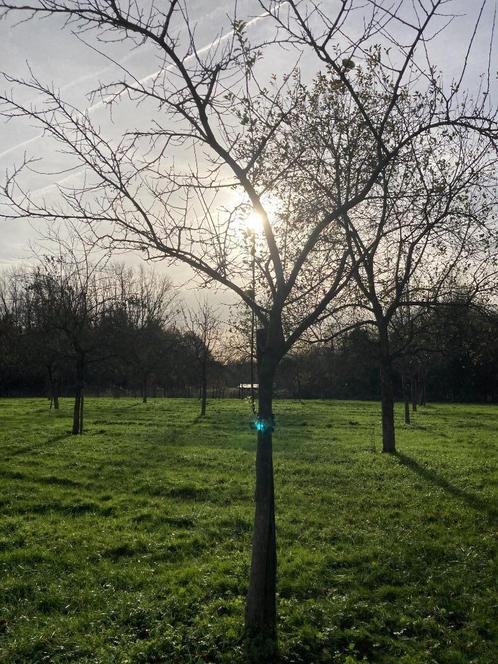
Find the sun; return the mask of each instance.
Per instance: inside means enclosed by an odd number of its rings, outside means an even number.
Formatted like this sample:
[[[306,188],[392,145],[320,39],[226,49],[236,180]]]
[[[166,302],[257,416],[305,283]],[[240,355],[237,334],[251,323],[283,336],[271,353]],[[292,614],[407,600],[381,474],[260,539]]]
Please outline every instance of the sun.
[[[264,228],[264,224],[262,215],[257,212],[253,210],[249,215],[243,222],[245,227],[248,231],[257,235],[262,235]]]
[[[258,212],[246,198],[238,192],[234,195],[233,202],[233,211],[231,218],[234,223],[234,228],[237,234],[245,239],[248,236],[254,236],[258,243],[264,240],[266,223],[273,227],[277,225],[282,206],[281,202],[277,198],[266,193],[262,195],[261,199],[262,211]]]

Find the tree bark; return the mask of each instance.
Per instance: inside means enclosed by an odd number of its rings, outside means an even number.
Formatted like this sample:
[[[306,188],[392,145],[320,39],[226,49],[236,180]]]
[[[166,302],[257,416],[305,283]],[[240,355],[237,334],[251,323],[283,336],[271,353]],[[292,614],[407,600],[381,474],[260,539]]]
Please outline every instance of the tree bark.
[[[147,403],[148,395],[148,377],[146,373],[143,378],[142,385],[142,400],[144,404]]]
[[[269,661],[276,655],[276,570],[277,566],[276,549],[275,512],[272,443],[273,420],[272,407],[274,374],[277,364],[274,359],[263,354],[258,360],[259,404],[258,423],[261,427],[257,433],[255,511],[250,578],[246,604],[245,622],[247,634],[258,639],[265,648],[265,661]]]
[[[380,329],[380,379],[383,446],[383,453],[395,453],[394,403],[393,371],[392,366],[392,359],[390,353],[388,333],[386,329]]]

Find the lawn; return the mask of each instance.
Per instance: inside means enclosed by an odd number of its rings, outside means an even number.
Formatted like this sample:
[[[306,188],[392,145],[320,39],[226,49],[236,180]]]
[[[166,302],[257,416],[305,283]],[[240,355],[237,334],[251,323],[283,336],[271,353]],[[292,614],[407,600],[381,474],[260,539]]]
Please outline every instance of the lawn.
[[[49,413],[45,399],[0,400],[0,662],[10,664],[51,662],[124,663],[245,663],[241,630],[250,551],[255,443],[247,404],[235,400],[210,402],[206,419],[198,420],[196,401],[156,399],[145,405],[131,399],[87,399],[87,432],[81,437],[70,436],[71,401],[63,399],[60,413]],[[398,456],[382,455],[378,406],[372,402],[276,402],[275,465],[277,501],[279,646],[283,663],[302,663],[492,663],[498,661],[498,573],[496,531],[498,519],[498,407],[470,405],[430,405],[418,411],[411,426],[403,426],[398,409]]]

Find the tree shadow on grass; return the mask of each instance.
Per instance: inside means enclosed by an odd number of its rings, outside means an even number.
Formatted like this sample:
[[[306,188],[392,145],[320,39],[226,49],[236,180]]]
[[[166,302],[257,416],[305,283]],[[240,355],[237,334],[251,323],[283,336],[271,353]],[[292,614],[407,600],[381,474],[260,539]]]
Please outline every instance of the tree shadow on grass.
[[[6,452],[6,456],[4,458],[5,461],[9,459],[14,457],[31,453],[36,452],[40,452],[47,448],[55,445],[65,439],[73,437],[71,436],[73,435],[70,432],[57,435],[47,439],[39,444],[28,446],[18,448],[10,451],[7,448]]]
[[[488,501],[466,490],[456,486],[430,468],[421,464],[413,458],[403,453],[397,452],[396,455],[401,464],[407,467],[426,481],[431,483],[441,488],[452,496],[461,500],[474,509],[481,512],[485,513],[491,521],[498,521],[498,503],[495,501]]]

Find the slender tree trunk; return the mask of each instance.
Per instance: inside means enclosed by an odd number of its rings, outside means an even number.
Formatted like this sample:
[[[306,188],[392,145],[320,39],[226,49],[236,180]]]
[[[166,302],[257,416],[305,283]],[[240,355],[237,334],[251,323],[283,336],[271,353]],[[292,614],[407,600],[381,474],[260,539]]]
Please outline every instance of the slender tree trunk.
[[[402,386],[404,406],[404,420],[405,424],[410,424],[411,421],[410,416],[409,398],[408,387],[408,383],[406,377],[404,373],[402,373]]]
[[[74,404],[73,417],[72,434],[77,435],[81,432],[79,431],[80,423],[80,414],[81,394],[77,385]]]
[[[207,395],[207,359],[208,358],[204,357],[201,364],[201,412],[200,414],[202,417],[206,415]]]
[[[418,402],[420,406],[424,406],[425,404],[425,377],[422,371],[419,375],[418,386]]]
[[[248,635],[255,637],[265,646],[264,656],[260,661],[270,662],[276,654],[276,570],[277,566],[276,549],[274,486],[272,452],[272,442],[273,420],[272,407],[274,375],[277,363],[270,357],[262,355],[258,359],[259,409],[257,424],[256,480],[255,501],[255,515],[252,548],[251,570],[246,605],[245,623]]]
[[[48,388],[49,396],[49,404],[50,402],[49,408],[51,411],[53,404],[53,392],[54,394],[53,385],[53,381],[52,370],[50,365],[47,365]]]
[[[411,382],[411,388],[412,408],[412,412],[416,412],[417,410],[417,380],[415,375],[414,375]]]
[[[72,434],[77,435],[83,433],[83,411],[84,399],[83,395],[84,389],[84,381],[85,359],[84,354],[80,353],[78,356],[76,364],[76,386],[74,407],[73,414],[73,419]]]
[[[296,379],[297,395],[296,395],[299,400],[301,400],[301,383],[299,371],[297,371],[296,375]]]
[[[380,329],[380,379],[383,446],[383,453],[392,453],[396,452],[395,443],[394,404],[393,371],[389,345],[389,341],[387,329]]]
[[[79,433],[81,434],[83,433],[84,417],[84,394],[82,389],[80,400],[80,406]]]
[[[144,404],[147,403],[148,397],[148,377],[146,373],[143,378],[142,385],[142,400]]]
[[[54,408],[55,410],[59,410],[59,405],[58,384],[57,379],[54,378],[53,370],[51,365],[47,365],[47,369],[49,388],[50,408]]]

